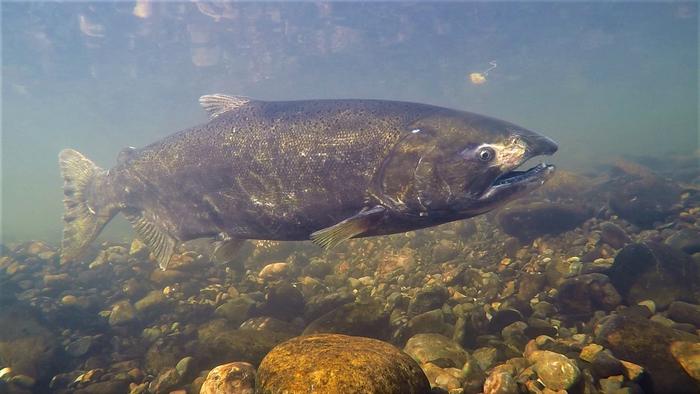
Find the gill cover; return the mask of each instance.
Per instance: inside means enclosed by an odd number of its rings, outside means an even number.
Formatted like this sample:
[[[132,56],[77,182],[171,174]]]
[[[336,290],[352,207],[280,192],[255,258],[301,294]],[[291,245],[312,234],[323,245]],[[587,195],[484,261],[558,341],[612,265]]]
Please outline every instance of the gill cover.
[[[440,184],[436,171],[436,161],[440,159],[440,150],[434,133],[431,129],[423,127],[413,129],[401,140],[395,146],[383,164],[378,179],[378,187],[381,201],[392,209],[402,213],[425,213],[430,208],[435,208],[438,203],[432,196],[439,195],[439,191],[444,191],[446,185]]]

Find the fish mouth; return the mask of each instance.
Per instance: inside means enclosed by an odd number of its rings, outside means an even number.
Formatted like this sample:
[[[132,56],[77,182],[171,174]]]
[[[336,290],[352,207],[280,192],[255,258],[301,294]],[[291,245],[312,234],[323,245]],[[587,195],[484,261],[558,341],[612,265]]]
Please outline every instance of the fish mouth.
[[[539,181],[542,185],[555,170],[555,166],[543,162],[525,171],[512,170],[500,175],[492,182],[491,187],[499,187]]]
[[[516,170],[508,171],[500,175],[492,181],[491,185],[484,191],[479,200],[485,203],[500,201],[502,202],[510,200],[533,190],[542,185],[552,176],[555,170],[555,166],[543,162],[524,171]]]

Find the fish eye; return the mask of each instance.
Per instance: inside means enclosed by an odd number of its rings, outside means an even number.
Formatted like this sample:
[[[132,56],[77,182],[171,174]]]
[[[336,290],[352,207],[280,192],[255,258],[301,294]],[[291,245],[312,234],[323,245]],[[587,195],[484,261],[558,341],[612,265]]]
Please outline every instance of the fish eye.
[[[490,162],[495,156],[495,152],[492,148],[488,147],[484,147],[479,149],[480,150],[477,152],[477,156],[481,162]]]

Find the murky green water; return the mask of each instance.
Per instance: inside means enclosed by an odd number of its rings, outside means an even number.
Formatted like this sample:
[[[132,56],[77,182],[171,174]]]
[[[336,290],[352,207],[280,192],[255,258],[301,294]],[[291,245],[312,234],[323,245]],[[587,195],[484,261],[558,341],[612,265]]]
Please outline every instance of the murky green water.
[[[696,2],[153,2],[0,2],[2,18],[2,129],[0,261],[0,393],[233,393],[274,392],[475,394],[696,392],[700,391],[700,159],[698,124],[698,8]],[[484,114],[515,123],[556,140],[560,148],[550,160],[559,167],[547,183],[516,201],[474,218],[412,232],[347,240],[327,250],[309,242],[246,241],[238,254],[221,259],[208,239],[177,244],[165,271],[120,215],[82,255],[61,263],[63,181],[58,171],[58,152],[72,147],[108,170],[125,147],[144,147],[177,131],[209,121],[197,98],[214,92],[267,100],[366,98],[420,102]],[[384,163],[396,196],[404,196],[401,180],[425,131],[422,124],[402,141],[402,159]],[[460,168],[482,145],[469,144],[454,160],[414,169],[412,180],[464,180],[432,169]],[[96,190],[79,206],[73,190],[66,191],[74,230],[84,223],[72,217],[77,210],[86,217],[105,190]],[[202,205],[180,207],[181,219],[202,211]],[[224,223],[216,204],[210,198],[207,215]],[[516,157],[527,149],[499,149],[498,157]],[[154,229],[142,226],[143,239],[154,244]],[[178,187],[158,204],[177,202]],[[416,193],[419,205],[430,204],[427,193]],[[323,206],[310,214],[335,218]],[[494,175],[487,187],[502,185]],[[259,206],[271,202],[252,195]],[[373,206],[357,214],[377,214]],[[421,183],[439,190],[443,183]],[[199,168],[211,168],[205,156]]]
[[[149,3],[134,14],[134,4],[125,2],[88,3],[8,2],[3,4],[2,73],[2,238],[9,241],[35,237],[57,241],[60,232],[61,194],[56,159],[57,151],[69,146],[87,154],[105,168],[114,165],[117,152],[126,146],[142,146],[171,133],[207,120],[196,100],[202,94],[220,92],[270,100],[320,98],[385,98],[430,103],[492,115],[518,123],[556,139],[561,145],[555,162],[586,172],[595,172],[599,163],[624,154],[650,154],[662,156],[670,152],[692,152],[697,146],[697,6],[693,3],[444,3],[421,4],[403,3]],[[471,84],[468,74],[487,70],[493,60],[497,65],[480,85]],[[123,224],[120,231],[109,231],[115,237],[128,231]]]

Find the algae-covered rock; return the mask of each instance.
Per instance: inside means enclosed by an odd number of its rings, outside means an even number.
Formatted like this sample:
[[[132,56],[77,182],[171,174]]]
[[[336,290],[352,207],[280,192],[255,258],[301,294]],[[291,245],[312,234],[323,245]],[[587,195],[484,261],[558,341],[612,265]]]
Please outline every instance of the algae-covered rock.
[[[127,324],[133,322],[137,317],[137,312],[133,305],[127,300],[123,300],[114,304],[111,311],[109,319],[109,324],[112,326],[118,326]]]
[[[375,339],[334,334],[319,334],[294,338],[276,347],[264,358],[259,367],[256,382],[256,389],[260,394],[313,392],[334,393],[358,393],[393,394],[430,393],[430,385],[425,375],[417,364],[411,357],[389,344]]]
[[[389,314],[384,310],[384,306],[376,301],[369,303],[349,303],[333,310],[321,316],[309,324],[304,331],[302,335],[307,335],[321,333],[334,333],[350,335],[370,337],[380,339],[384,339],[388,338],[390,329],[389,322]]]
[[[700,382],[700,342],[675,341],[671,344],[670,351],[674,357],[688,374],[695,380]]]
[[[255,369],[251,364],[244,362],[234,362],[222,365],[216,367],[210,371],[200,389],[199,394],[253,394],[255,389],[255,379],[256,373]]]
[[[670,304],[668,312],[669,317],[675,321],[681,323],[687,323],[692,324],[696,327],[700,328],[700,305],[692,304],[679,301],[676,301]]]
[[[443,286],[437,285],[432,285],[424,288],[418,291],[409,304],[408,311],[410,315],[419,314],[435,309],[441,308],[444,303],[449,297],[448,289]]]
[[[640,179],[626,178],[619,182],[609,196],[609,207],[622,218],[641,227],[650,227],[654,222],[664,220],[673,210],[674,205],[680,200],[680,188],[674,183],[650,174],[644,174]]]
[[[300,291],[289,283],[283,282],[270,286],[266,294],[266,300],[258,309],[258,313],[265,315],[274,317],[283,320],[289,321],[300,315],[304,312],[305,302],[304,297]]]
[[[215,311],[215,316],[224,318],[233,325],[238,325],[247,320],[252,309],[255,303],[250,297],[245,295],[241,296],[238,296],[219,306]]]
[[[661,324],[634,315],[613,315],[602,320],[596,331],[596,342],[610,350],[619,359],[633,362],[643,367],[649,374],[654,392],[674,392],[678,393],[687,392],[698,392],[700,386],[692,379],[675,358],[671,351],[671,344],[676,341],[699,342],[700,338],[694,335],[669,328]]]
[[[608,311],[613,309],[619,305],[621,301],[621,297],[611,283],[609,278],[606,275],[597,273],[591,273],[577,276],[565,280],[560,286],[557,301],[560,307],[559,309],[562,313],[571,315],[578,314],[586,315],[598,310],[604,310]]]
[[[39,319],[35,311],[31,308],[17,304],[12,306],[3,305],[0,309],[0,367],[10,367],[15,374],[27,375],[36,379],[40,379],[51,376],[55,367],[58,354],[58,345],[54,335]]]
[[[604,222],[600,224],[600,241],[607,244],[616,249],[619,249],[632,242],[632,241],[625,231],[625,230],[616,224],[611,222]]]
[[[429,362],[443,368],[449,367],[462,368],[467,360],[468,356],[467,352],[458,344],[445,336],[438,334],[417,334],[408,340],[404,348],[405,352],[422,364]]]
[[[517,382],[510,372],[494,370],[487,378],[483,386],[483,394],[516,394],[520,393]]]
[[[561,354],[549,351],[540,351],[538,350],[529,355],[528,360],[534,362],[533,369],[546,387],[552,390],[567,390],[577,382],[580,377],[580,371],[574,361]]]
[[[134,306],[137,312],[141,314],[157,313],[163,310],[163,308],[167,301],[166,297],[163,295],[162,291],[157,290],[153,290],[144,297],[135,303]]]
[[[607,273],[616,289],[630,305],[645,300],[653,300],[658,308],[664,308],[672,302],[677,300],[693,302],[698,302],[695,293],[700,285],[699,268],[690,256],[680,251],[663,244],[651,242],[646,243],[630,244],[619,251],[612,266]]]
[[[688,229],[683,229],[674,233],[665,240],[666,244],[676,249],[681,250],[688,254],[692,254],[700,252],[700,232]]]
[[[497,217],[498,223],[504,232],[523,241],[529,241],[546,234],[557,234],[574,229],[580,224],[592,216],[593,211],[579,204],[545,203],[538,202],[526,204],[512,205],[500,211]]]
[[[235,360],[246,361],[256,366],[267,353],[276,345],[290,338],[288,333],[265,330],[241,329],[233,330],[217,321],[212,321],[199,328],[198,333],[200,355],[198,359],[204,360],[206,364],[215,365],[221,364]]]
[[[166,394],[170,392],[177,387],[180,383],[182,379],[175,368],[168,368],[168,369],[160,373],[153,382],[152,381],[148,389],[152,392],[156,394]]]

